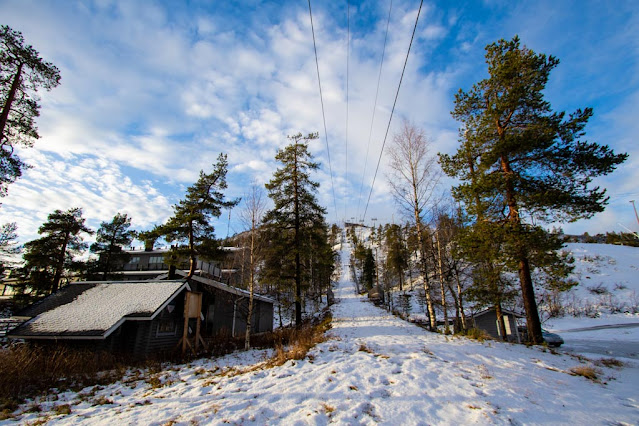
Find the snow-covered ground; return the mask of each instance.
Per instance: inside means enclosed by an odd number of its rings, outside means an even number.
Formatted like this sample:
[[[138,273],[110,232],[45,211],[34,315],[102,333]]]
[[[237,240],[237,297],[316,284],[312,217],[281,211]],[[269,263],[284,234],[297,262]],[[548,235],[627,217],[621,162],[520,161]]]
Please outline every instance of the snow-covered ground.
[[[575,267],[573,278],[580,284],[562,295],[563,301],[569,315],[574,311],[583,313],[587,315],[595,315],[599,313],[632,313],[639,314],[639,247],[604,244],[571,243],[566,245],[565,250],[571,253],[575,260]]]
[[[260,362],[269,355],[268,351],[250,351],[212,360],[202,360],[143,377],[133,375],[126,380],[108,386],[52,395],[38,402],[43,412],[21,414],[17,420],[24,423],[46,418],[52,424],[164,424],[171,421],[180,424],[389,424],[542,424],[636,424],[639,420],[639,365],[631,360],[622,368],[600,368],[601,383],[568,374],[571,368],[591,363],[567,355],[553,354],[542,349],[495,342],[480,342],[430,333],[391,315],[357,295],[348,276],[343,276],[336,290],[339,303],[333,307],[333,328],[327,341],[316,346],[303,361],[289,361],[280,367],[262,368]],[[53,407],[70,404],[71,414],[55,415]]]

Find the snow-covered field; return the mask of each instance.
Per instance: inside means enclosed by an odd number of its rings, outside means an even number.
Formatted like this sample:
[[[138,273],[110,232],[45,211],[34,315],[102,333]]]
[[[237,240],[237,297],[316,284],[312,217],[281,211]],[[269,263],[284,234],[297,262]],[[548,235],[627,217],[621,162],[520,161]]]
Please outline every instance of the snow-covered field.
[[[155,381],[135,376],[108,386],[61,393],[24,405],[39,404],[42,412],[21,414],[17,420],[23,423],[46,419],[51,423],[70,424],[223,424],[401,424],[635,424],[639,423],[639,364],[631,359],[623,368],[598,367],[602,381],[598,383],[569,374],[571,368],[591,364],[571,356],[551,353],[542,349],[495,342],[480,342],[434,334],[394,317],[355,294],[354,287],[348,276],[343,276],[336,291],[339,302],[333,309],[333,328],[327,341],[316,346],[303,361],[289,361],[280,367],[262,368],[259,363],[271,354],[263,351],[248,351],[213,360],[202,360],[157,373]],[[63,404],[70,404],[71,414],[57,415],[51,410]]]

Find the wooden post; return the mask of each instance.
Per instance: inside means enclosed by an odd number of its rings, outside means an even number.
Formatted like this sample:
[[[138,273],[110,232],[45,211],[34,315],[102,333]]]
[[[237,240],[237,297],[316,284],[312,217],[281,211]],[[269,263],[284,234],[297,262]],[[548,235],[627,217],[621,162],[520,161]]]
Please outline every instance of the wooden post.
[[[182,348],[182,355],[185,354],[187,346],[196,354],[201,341],[204,346],[204,342],[200,335],[201,323],[201,318],[202,292],[194,292],[188,291],[185,293],[184,314],[184,325],[183,336],[181,340]],[[194,349],[188,338],[188,324],[190,318],[196,318],[195,347]]]

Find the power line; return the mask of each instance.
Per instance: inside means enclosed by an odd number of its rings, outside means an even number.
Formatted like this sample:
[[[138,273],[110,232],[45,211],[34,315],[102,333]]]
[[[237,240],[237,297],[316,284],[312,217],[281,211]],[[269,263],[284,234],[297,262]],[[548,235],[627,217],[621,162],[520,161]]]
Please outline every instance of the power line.
[[[358,218],[359,216],[360,207],[363,189],[367,166],[367,162],[369,154],[372,137],[373,126],[375,117],[379,90],[381,79],[382,72],[389,29],[392,7],[392,0],[390,2],[388,16],[383,49],[382,53],[381,58],[376,91],[372,116],[367,147],[367,151],[365,159],[364,172],[363,170],[358,200],[357,214]]]
[[[312,1],[308,0],[309,12],[312,34],[315,57],[316,66],[318,79],[319,90],[320,96],[324,130],[327,152],[328,161],[329,165],[329,169],[331,180],[331,185],[334,204],[335,217],[337,221],[337,206],[336,201],[335,192],[331,162],[330,153],[326,123],[325,112],[323,98],[320,75],[319,69],[318,58],[314,28],[312,15],[311,2]]]
[[[402,71],[396,94],[390,116],[384,139],[377,164],[373,180],[371,184],[371,188],[362,220],[365,218],[370,201],[379,167],[387,138],[397,101],[408,59],[412,45],[423,3],[423,0],[421,0],[411,38]]]
[[[348,189],[348,141],[349,119],[349,71],[350,37],[350,1],[347,0],[347,50],[346,54],[347,58],[346,63],[346,124],[345,147],[345,170],[344,179],[345,177],[344,186],[345,191],[344,194],[344,220],[346,220],[347,214],[347,205],[348,199],[347,195]]]

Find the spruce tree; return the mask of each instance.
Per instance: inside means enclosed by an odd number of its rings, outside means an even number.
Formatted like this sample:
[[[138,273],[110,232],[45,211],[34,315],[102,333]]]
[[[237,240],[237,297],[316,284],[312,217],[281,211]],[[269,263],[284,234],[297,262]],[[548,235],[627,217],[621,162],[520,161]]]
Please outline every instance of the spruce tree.
[[[99,275],[102,280],[107,280],[110,274],[118,267],[122,267],[128,260],[130,256],[123,251],[123,247],[128,247],[136,236],[136,232],[129,229],[131,225],[131,218],[126,214],[117,213],[113,218],[111,222],[102,222],[97,231],[96,242],[90,246],[90,252],[94,254],[98,255],[98,259],[94,262],[91,273],[95,275]]]
[[[87,244],[82,241],[82,234],[93,234],[92,230],[85,226],[85,220],[82,216],[82,208],[73,208],[67,211],[56,210],[48,216],[47,221],[39,228],[38,233],[44,235],[41,238],[25,243],[24,247],[25,251],[23,257],[25,261],[25,283],[39,294],[44,295],[52,293],[58,290],[62,277],[69,271],[79,270],[82,264],[74,258],[87,249]]]
[[[317,133],[304,136],[299,133],[287,138],[292,142],[287,147],[278,151],[275,158],[282,164],[282,168],[277,169],[271,181],[265,185],[274,204],[273,209],[267,212],[264,218],[264,222],[272,231],[280,234],[276,246],[271,247],[271,254],[278,253],[285,259],[293,257],[291,265],[287,262],[281,266],[293,268],[281,272],[282,278],[289,278],[293,281],[295,293],[295,324],[299,327],[302,322],[302,287],[309,287],[308,272],[303,271],[303,257],[307,251],[311,236],[319,224],[326,226],[324,221],[325,209],[318,204],[315,193],[320,185],[312,180],[309,173],[318,169],[320,164],[312,161],[312,156],[308,150],[308,143],[312,140],[319,138]]]
[[[201,169],[198,181],[187,189],[186,197],[173,207],[173,214],[165,224],[158,226],[145,235],[150,238],[163,237],[168,243],[175,242],[169,255],[169,262],[189,257],[189,270],[187,279],[194,275],[198,257],[210,259],[220,255],[219,245],[214,235],[214,227],[211,223],[212,219],[221,216],[221,209],[234,207],[240,200],[226,201],[222,191],[227,188],[226,176],[228,167],[227,155],[220,153],[212,172],[207,174]]]
[[[14,148],[20,145],[25,146],[31,146],[34,140],[39,138],[34,119],[39,116],[39,99],[36,92],[40,87],[49,90],[60,84],[60,72],[52,63],[44,61],[31,45],[26,45],[22,34],[3,24],[0,28],[0,100],[1,104],[0,119],[0,196],[6,195],[8,185],[21,176],[23,170],[26,166],[17,155]]]
[[[454,156],[442,155],[441,160],[445,172],[463,182],[454,189],[455,197],[464,202],[468,210],[477,220],[478,214],[485,214],[485,219],[500,225],[498,229],[504,241],[503,259],[518,272],[530,339],[532,343],[542,343],[541,328],[531,275],[531,259],[535,254],[556,250],[556,242],[551,239],[538,237],[545,231],[537,224],[588,218],[604,210],[608,200],[603,189],[589,185],[594,178],[610,173],[627,158],[627,154],[615,154],[608,146],[584,140],[585,127],[593,112],[591,108],[579,109],[570,114],[553,111],[543,92],[551,72],[559,63],[557,58],[537,53],[521,45],[518,36],[509,41],[501,40],[486,47],[486,59],[489,77],[477,83],[467,92],[460,90],[456,96],[453,116],[462,123],[461,139],[462,145]]]

